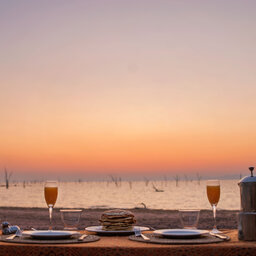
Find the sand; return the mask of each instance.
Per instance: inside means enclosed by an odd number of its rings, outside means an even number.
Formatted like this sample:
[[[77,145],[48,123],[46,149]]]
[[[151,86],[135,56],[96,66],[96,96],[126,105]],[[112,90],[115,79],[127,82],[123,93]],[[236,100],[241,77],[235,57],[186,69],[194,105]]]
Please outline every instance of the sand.
[[[31,229],[32,227],[36,229],[48,229],[49,215],[47,208],[31,208],[9,207],[0,207],[0,222],[7,221],[12,225],[17,225],[24,229]],[[152,227],[156,229],[167,228],[181,228],[178,211],[172,210],[162,210],[140,209],[129,209],[135,214],[137,221],[137,225]],[[237,229],[237,215],[239,211],[229,210],[217,210],[217,226],[221,229]],[[98,218],[99,220],[101,213],[106,209],[83,209],[83,211],[78,229],[83,230],[85,227],[99,225]],[[213,224],[213,218],[212,211],[208,210],[201,210],[200,215],[198,228],[203,229],[211,229]],[[54,229],[63,229],[63,225],[61,221],[60,213],[57,207],[53,212],[53,225]]]

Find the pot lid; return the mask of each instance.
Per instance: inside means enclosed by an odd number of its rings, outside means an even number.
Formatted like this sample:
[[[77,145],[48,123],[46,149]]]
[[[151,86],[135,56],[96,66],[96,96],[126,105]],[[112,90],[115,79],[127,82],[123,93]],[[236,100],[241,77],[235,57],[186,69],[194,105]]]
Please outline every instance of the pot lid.
[[[244,178],[239,181],[239,185],[241,183],[246,183],[255,182],[256,184],[256,176],[253,176],[253,173],[254,167],[249,167],[249,169],[251,173],[251,175],[249,176],[244,177]]]

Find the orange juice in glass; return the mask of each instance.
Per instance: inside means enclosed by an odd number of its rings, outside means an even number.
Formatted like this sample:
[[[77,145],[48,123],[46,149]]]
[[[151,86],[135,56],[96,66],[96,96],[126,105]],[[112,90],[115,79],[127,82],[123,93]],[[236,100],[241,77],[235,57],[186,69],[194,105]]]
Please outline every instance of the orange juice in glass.
[[[220,198],[220,181],[218,180],[208,180],[206,183],[207,196],[210,203],[212,207],[213,211],[214,222],[214,226],[211,232],[214,233],[222,233],[217,229],[216,222],[216,208]]]
[[[58,185],[57,181],[46,181],[45,183],[44,190],[44,194],[46,203],[49,209],[49,213],[50,223],[49,230],[52,230],[52,211],[57,199],[58,193]]]
[[[212,185],[207,185],[207,193],[208,199],[211,205],[215,204],[216,205],[218,204],[220,196],[220,185],[216,185],[210,186]]]
[[[45,195],[45,199],[48,206],[50,205],[54,206],[56,202],[58,193],[58,187],[46,187],[44,188],[45,192],[44,190]]]

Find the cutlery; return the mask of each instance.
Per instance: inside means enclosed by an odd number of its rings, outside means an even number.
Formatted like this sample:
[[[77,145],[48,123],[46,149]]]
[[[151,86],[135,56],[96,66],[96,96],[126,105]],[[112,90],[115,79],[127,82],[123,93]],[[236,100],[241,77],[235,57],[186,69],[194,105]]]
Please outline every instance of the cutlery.
[[[16,236],[16,234],[14,234],[6,238],[6,240],[13,240]]]
[[[86,234],[81,235],[78,239],[78,241],[82,241],[89,235]]]
[[[143,238],[145,240],[150,240],[150,238],[149,238],[143,234],[141,232],[140,228],[136,228],[134,229],[135,235],[136,237],[140,237],[139,236]]]
[[[216,237],[221,239],[226,240],[228,239],[228,237],[224,235],[218,234],[211,232],[209,234]]]
[[[147,226],[152,230],[155,231],[156,229],[151,226]]]
[[[6,240],[12,240],[16,237],[21,237],[22,235],[22,231],[19,229],[18,229],[15,234],[12,235],[6,238]]]

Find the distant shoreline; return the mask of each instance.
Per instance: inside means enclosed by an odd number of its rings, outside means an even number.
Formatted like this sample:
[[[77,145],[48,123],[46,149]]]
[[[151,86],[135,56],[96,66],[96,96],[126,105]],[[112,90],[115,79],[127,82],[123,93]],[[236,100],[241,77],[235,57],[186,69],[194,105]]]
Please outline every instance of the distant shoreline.
[[[28,186],[32,184],[44,184],[46,180],[56,180],[62,183],[81,183],[92,182],[115,183],[115,181],[128,182],[169,182],[176,182],[176,178],[178,177],[180,182],[198,182],[205,181],[210,179],[229,180],[235,180],[239,182],[242,178],[249,175],[249,173],[240,173],[242,174],[224,175],[216,175],[210,176],[205,175],[198,179],[193,173],[192,175],[188,174],[181,174],[180,176],[175,174],[171,175],[170,174],[166,175],[159,175],[155,174],[149,175],[151,174],[139,175],[117,175],[113,178],[111,178],[111,175],[104,175],[104,178],[102,178],[102,175],[91,176],[72,178],[74,177],[69,177],[65,178],[65,176],[61,178],[59,177],[55,177],[43,179],[31,178],[31,174],[26,179],[22,174],[21,177],[13,178],[9,181],[9,186],[18,186],[16,185],[23,186],[24,185]],[[4,181],[0,181],[0,187],[5,187],[6,185]]]
[[[1,223],[4,221],[8,221],[12,225],[17,225],[24,229],[31,229],[32,227],[38,229],[48,229],[49,219],[48,210],[47,208],[15,207],[0,207],[0,217]],[[147,209],[142,209],[134,208],[135,209],[130,209],[134,214],[137,220],[137,225],[143,226],[147,226],[159,229],[162,228],[181,228],[178,211],[176,210]],[[237,215],[240,210],[217,210],[217,222],[218,228],[227,229],[237,229]],[[83,211],[79,227],[80,231],[81,230],[88,226],[92,226],[99,225],[98,219],[99,219],[101,215],[106,209],[83,209]],[[213,224],[212,210],[201,210],[200,215],[198,228],[205,229],[211,229]],[[62,229],[63,227],[60,216],[59,208],[55,208],[53,212],[53,225],[55,229]]]

